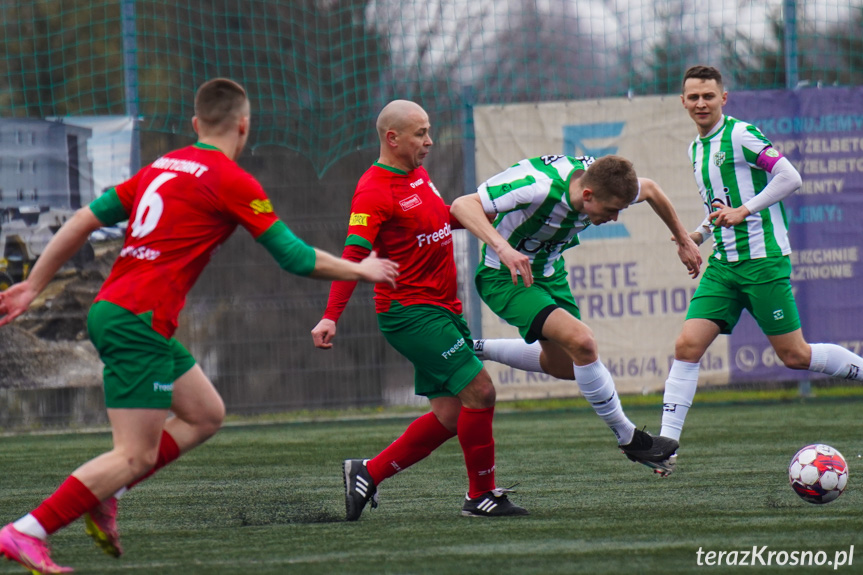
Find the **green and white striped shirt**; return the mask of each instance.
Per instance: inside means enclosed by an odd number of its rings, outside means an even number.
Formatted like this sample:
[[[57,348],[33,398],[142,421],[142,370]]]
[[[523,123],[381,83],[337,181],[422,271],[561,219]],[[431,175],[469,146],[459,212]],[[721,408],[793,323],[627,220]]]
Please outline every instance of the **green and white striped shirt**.
[[[693,168],[694,176],[708,214],[712,211],[711,204],[718,200],[734,208],[739,207],[762,191],[768,183],[768,173],[756,164],[759,154],[772,143],[755,126],[726,115],[716,131],[705,137],[699,137],[689,145],[689,155]],[[786,214],[780,201],[765,209],[750,215],[740,224],[732,228],[714,227],[712,231],[715,242],[713,257],[732,262],[791,254]]]
[[[537,277],[550,277],[558,269],[563,267],[562,251],[579,244],[577,234],[589,226],[591,222],[587,215],[577,212],[570,203],[569,188],[572,175],[579,170],[586,170],[595,159],[591,157],[572,157],[560,155],[548,155],[523,160],[491,178],[479,186],[478,193],[486,213],[497,213],[494,226],[513,248],[530,258],[533,275]],[[483,265],[500,270],[502,266],[497,253],[487,245],[482,245]]]

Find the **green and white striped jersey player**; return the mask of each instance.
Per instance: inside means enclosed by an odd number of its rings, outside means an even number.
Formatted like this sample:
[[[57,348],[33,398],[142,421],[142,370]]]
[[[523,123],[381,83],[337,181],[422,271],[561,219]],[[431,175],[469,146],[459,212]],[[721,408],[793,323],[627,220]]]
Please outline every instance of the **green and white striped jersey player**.
[[[641,196],[641,179],[637,179],[637,192],[630,204],[621,204],[604,213],[592,214],[584,205],[583,198],[574,198],[570,192],[570,186],[597,160],[589,156],[547,155],[523,160],[479,185],[477,193],[485,213],[495,216],[494,227],[510,246],[529,259],[532,276],[547,278],[562,272],[564,251],[579,244],[578,234],[592,224],[597,225],[617,219],[619,211],[631,204],[654,199],[655,191],[651,189]],[[485,243],[482,249],[482,265],[499,270],[503,265],[497,251]]]
[[[786,256],[791,253],[786,215],[781,200],[800,186],[799,176],[789,162],[780,162],[782,157],[757,127],[730,116],[725,116],[722,125],[714,132],[705,137],[699,137],[689,145],[689,154],[696,183],[703,200],[707,215],[698,230],[705,238],[712,234],[715,242],[713,257],[731,262],[768,257]],[[711,211],[721,206],[734,207],[745,206],[751,215],[738,224],[729,227],[715,226],[710,218]],[[768,188],[769,173],[775,169],[774,185]]]
[[[679,219],[666,195],[654,181],[638,177],[630,161],[618,156],[597,158],[548,155],[523,160],[480,185],[476,193],[458,198],[452,203],[451,213],[483,242],[483,258],[475,278],[480,298],[499,316],[518,328],[523,340],[488,340],[477,342],[476,352],[486,346],[500,348],[503,353],[496,360],[530,371],[543,371],[559,378],[575,379],[582,393],[615,434],[623,452],[631,459],[655,469],[665,469],[667,460],[676,448],[676,440],[659,439],[637,429],[623,412],[610,374],[600,360],[594,334],[580,319],[580,313],[572,295],[561,255],[563,251],[578,244],[578,233],[590,226],[617,220],[619,213],[634,203],[647,201],[672,232],[677,241],[679,256],[693,277],[699,274],[701,262],[700,253]]]
[[[755,126],[722,113],[728,94],[723,87],[721,74],[715,67],[698,65],[686,70],[681,102],[698,128],[698,134],[688,151],[696,182],[708,215],[691,237],[699,244],[710,236],[715,240],[714,250],[690,304],[682,330],[675,344],[674,358],[665,386],[661,436],[679,440],[684,422],[696,392],[700,360],[719,333],[730,334],[745,308],[753,316],[783,364],[791,369],[812,371],[848,379],[863,380],[863,358],[838,345],[821,343],[809,344],[803,338],[799,316],[790,281],[791,269],[787,222],[781,201],[796,191],[802,183],[799,173]],[[669,463],[676,464],[676,455]]]
[[[596,159],[588,156],[572,157],[562,155],[552,155],[523,160],[481,184],[477,191],[486,214],[496,214],[494,225],[499,234],[517,251],[525,255],[531,261],[531,271],[534,277],[549,277],[563,265],[562,252],[579,244],[578,234],[592,224],[588,214],[576,211],[570,202],[569,191],[570,176],[580,170],[586,170]],[[485,243],[482,248],[482,264],[495,269],[501,269],[501,261],[496,251]]]

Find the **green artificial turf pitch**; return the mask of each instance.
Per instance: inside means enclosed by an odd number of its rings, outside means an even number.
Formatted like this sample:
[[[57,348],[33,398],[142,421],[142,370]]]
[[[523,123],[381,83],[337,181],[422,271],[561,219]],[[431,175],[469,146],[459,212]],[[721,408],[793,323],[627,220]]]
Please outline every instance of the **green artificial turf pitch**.
[[[340,462],[346,457],[373,457],[401,433],[414,416],[233,426],[130,492],[120,501],[120,526],[126,553],[119,561],[101,554],[85,535],[80,520],[52,537],[54,559],[80,573],[204,574],[257,573],[599,574],[604,573],[833,573],[833,566],[776,565],[783,555],[774,556],[773,565],[738,566],[704,566],[707,552],[735,552],[737,564],[756,546],[765,562],[770,551],[785,552],[790,564],[794,551],[830,561],[855,545],[853,564],[840,566],[837,572],[863,573],[863,441],[859,398],[695,405],[686,423],[677,472],[666,480],[623,458],[606,426],[588,408],[498,410],[495,421],[498,486],[519,482],[512,500],[530,510],[531,516],[488,520],[459,516],[466,485],[462,454],[455,438],[413,467],[385,481],[380,488],[380,508],[365,510],[359,522],[345,523]],[[12,521],[36,506],[79,464],[111,447],[108,433],[6,436],[0,439],[0,522]],[[786,467],[798,448],[813,442],[829,443],[845,454],[850,470],[848,489],[836,502],[820,506],[802,502],[789,488]],[[629,404],[626,412],[635,423],[658,432],[661,407]],[[26,573],[20,566],[0,560],[0,573]]]

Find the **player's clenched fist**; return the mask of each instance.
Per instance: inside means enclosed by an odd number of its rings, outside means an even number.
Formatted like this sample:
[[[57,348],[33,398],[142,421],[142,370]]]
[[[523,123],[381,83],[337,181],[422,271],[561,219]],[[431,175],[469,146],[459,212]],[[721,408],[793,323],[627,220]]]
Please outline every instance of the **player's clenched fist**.
[[[336,324],[333,320],[327,319],[321,319],[311,332],[315,347],[322,349],[329,349],[333,346],[332,341],[336,333]]]

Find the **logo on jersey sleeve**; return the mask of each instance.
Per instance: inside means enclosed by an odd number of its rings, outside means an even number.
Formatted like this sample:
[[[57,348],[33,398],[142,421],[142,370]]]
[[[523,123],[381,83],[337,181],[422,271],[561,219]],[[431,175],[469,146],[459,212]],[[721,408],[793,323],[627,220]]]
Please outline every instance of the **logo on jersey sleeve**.
[[[403,210],[403,211],[407,211],[421,205],[422,201],[417,194],[415,194],[407,198],[399,201],[399,204]]]
[[[566,156],[560,155],[544,155],[540,157],[541,161],[547,166],[553,163],[559,159],[564,157]]]
[[[250,203],[250,207],[252,208],[256,215],[260,214],[264,214],[273,213],[273,207],[269,199],[264,200],[256,199]]]
[[[370,216],[369,214],[361,213],[351,213],[349,221],[349,226],[368,226],[368,220]]]
[[[763,155],[765,155],[771,158],[777,158],[780,156],[779,152],[775,149],[771,147],[767,148]]]

